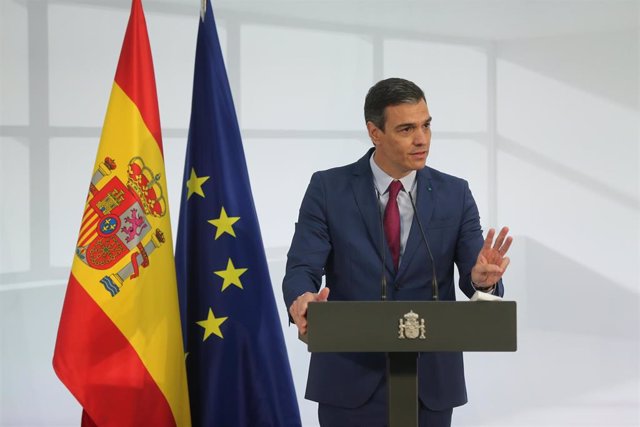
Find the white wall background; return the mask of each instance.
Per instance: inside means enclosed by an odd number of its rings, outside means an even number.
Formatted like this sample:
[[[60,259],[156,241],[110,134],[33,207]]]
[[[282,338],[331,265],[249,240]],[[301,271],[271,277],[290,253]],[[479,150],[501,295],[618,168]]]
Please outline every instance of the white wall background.
[[[519,302],[519,351],[513,354],[466,354],[470,403],[454,412],[454,426],[640,426],[640,84],[639,1],[426,1],[228,0],[214,5],[243,135],[251,179],[298,394],[303,395],[309,354],[287,326],[279,289],[299,204],[312,171],[355,161],[368,147],[361,109],[367,88],[382,77],[404,76],[424,87],[434,119],[431,166],[470,179],[485,227],[509,224],[516,238],[506,282],[508,298]],[[77,426],[81,409],[51,371],[51,361],[56,331],[86,191],[129,12],[129,0],[0,0],[0,426]],[[190,104],[199,0],[144,0],[155,64],[174,228],[177,216]],[[315,405],[299,400],[305,426],[316,426]],[[288,193],[274,193],[286,180]]]

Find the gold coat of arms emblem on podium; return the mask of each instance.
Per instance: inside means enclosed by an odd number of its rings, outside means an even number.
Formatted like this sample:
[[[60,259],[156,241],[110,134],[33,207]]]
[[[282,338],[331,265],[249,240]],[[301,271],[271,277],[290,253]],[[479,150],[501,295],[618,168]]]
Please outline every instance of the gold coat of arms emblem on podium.
[[[414,313],[412,310],[408,313],[404,314],[403,318],[399,319],[399,328],[398,332],[399,334],[398,339],[426,339],[426,334],[425,320],[420,318],[418,314]]]

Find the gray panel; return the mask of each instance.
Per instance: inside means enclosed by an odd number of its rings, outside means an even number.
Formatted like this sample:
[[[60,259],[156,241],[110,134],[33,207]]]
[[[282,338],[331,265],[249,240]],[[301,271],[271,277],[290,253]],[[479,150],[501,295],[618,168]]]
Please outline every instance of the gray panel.
[[[427,302],[420,301],[412,302],[370,302],[342,302],[310,303],[308,310],[309,331],[308,336],[308,349],[312,352],[414,352],[437,351],[517,351],[516,334],[517,322],[516,315],[516,303],[511,301],[491,302],[455,302],[449,301]],[[400,321],[405,321],[404,315],[412,311],[425,322],[425,339],[399,338]]]

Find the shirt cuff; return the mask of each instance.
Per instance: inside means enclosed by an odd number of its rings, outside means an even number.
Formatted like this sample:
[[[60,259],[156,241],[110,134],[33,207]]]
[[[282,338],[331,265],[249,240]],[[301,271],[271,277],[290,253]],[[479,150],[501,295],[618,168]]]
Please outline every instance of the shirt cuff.
[[[475,290],[481,292],[490,294],[494,294],[495,292],[496,286],[495,284],[489,287],[481,287],[473,282],[474,281],[470,279],[470,281]]]

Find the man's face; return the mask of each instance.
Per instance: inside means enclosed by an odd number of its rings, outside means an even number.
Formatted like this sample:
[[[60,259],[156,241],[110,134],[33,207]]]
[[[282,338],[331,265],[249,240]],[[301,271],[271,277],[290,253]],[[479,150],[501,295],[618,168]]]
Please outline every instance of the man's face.
[[[371,122],[367,122],[368,132],[376,148],[374,160],[379,167],[389,175],[396,179],[402,178],[414,170],[422,169],[425,165],[430,146],[431,134],[430,124],[431,118],[425,99],[415,104],[402,104],[386,107],[385,112],[386,119],[384,132]]]

